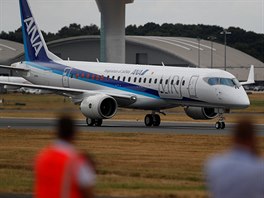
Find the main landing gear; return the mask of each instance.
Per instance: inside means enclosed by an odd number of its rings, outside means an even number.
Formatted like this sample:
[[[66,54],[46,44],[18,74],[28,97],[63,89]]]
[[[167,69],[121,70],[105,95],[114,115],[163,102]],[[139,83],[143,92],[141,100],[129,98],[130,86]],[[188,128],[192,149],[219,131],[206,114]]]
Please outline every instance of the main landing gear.
[[[215,128],[218,129],[224,129],[225,127],[225,125],[223,113],[219,113],[219,122],[218,120],[215,124]]]
[[[151,114],[147,114],[145,117],[144,121],[146,126],[150,127],[153,126],[159,126],[161,121],[160,116],[157,114],[153,113]]]
[[[86,122],[88,126],[98,126],[98,127],[102,125],[103,121],[102,119],[96,119],[86,118]]]

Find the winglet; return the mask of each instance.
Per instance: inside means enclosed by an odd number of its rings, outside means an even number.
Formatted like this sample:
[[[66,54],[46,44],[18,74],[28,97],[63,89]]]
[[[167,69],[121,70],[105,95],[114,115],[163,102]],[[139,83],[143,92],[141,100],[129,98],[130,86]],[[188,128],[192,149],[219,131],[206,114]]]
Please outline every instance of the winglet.
[[[248,78],[246,82],[242,82],[239,84],[243,85],[254,84],[255,83],[254,72],[254,65],[251,65],[249,73]]]

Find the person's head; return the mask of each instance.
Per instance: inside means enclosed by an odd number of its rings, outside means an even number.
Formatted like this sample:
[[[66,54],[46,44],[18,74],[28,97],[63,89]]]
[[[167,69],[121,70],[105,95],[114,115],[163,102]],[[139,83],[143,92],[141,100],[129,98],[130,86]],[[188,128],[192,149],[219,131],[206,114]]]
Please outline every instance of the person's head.
[[[73,141],[76,133],[74,125],[74,121],[68,116],[61,116],[58,121],[58,125],[57,134],[58,138],[66,141],[71,142]]]
[[[238,146],[243,147],[256,154],[257,154],[257,142],[255,125],[254,124],[250,119],[246,118],[242,118],[237,124],[233,132],[233,143]]]

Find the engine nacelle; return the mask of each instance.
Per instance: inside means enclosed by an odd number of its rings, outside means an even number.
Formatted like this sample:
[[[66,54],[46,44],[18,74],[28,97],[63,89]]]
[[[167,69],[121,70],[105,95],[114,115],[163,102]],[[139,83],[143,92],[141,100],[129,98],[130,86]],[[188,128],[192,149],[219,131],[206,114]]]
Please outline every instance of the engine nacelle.
[[[117,108],[117,103],[115,99],[111,97],[106,95],[101,94],[99,95],[90,96],[86,98],[81,102],[80,109],[84,116],[85,116],[92,119],[107,119],[111,118],[116,114]]]
[[[218,113],[216,113],[214,108],[198,107],[188,107],[184,109],[186,114],[193,119],[198,120],[205,120],[212,119],[218,116]]]

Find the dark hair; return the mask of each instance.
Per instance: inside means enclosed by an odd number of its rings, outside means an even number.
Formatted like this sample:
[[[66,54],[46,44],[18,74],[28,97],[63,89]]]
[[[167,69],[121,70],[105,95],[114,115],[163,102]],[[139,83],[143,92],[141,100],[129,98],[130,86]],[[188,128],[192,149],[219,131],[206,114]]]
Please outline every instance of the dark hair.
[[[256,137],[256,130],[254,124],[250,119],[244,118],[239,121],[234,130],[234,133],[233,133],[235,141],[239,143],[243,143],[254,140]]]
[[[75,134],[75,132],[74,121],[70,118],[72,117],[67,116],[63,116],[59,118],[58,123],[58,128],[57,132],[58,138],[65,140],[72,140]]]

